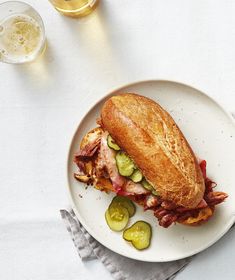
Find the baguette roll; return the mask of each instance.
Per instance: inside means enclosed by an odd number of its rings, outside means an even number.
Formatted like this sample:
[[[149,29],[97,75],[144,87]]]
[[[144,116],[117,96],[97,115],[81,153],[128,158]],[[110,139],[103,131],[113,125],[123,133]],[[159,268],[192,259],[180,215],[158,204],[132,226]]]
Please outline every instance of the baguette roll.
[[[108,131],[115,141],[132,159],[141,171],[147,180],[151,183],[163,200],[168,200],[174,203],[178,206],[182,206],[191,209],[196,207],[203,198],[205,187],[204,179],[196,158],[190,146],[179,128],[171,116],[157,103],[143,96],[128,93],[114,96],[108,99],[102,107],[101,118],[102,128]]]

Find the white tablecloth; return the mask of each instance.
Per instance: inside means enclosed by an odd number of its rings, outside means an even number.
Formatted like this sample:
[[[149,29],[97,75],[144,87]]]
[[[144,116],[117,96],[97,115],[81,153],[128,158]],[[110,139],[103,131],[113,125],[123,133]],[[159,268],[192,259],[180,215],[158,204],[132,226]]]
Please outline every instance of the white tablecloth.
[[[9,280],[27,279],[34,280],[59,279],[63,280],[82,279],[91,280],[97,275],[104,280],[112,278],[97,261],[82,264],[60,218],[58,209],[68,206],[66,188],[66,159],[70,140],[79,121],[90,106],[112,89],[127,83],[147,79],[164,79],[180,81],[191,85],[207,93],[223,103],[228,110],[235,110],[235,1],[203,0],[192,1],[186,0],[165,1],[151,0],[126,0],[120,1],[102,0],[96,11],[88,17],[76,20],[61,16],[53,9],[48,1],[26,0],[37,9],[43,18],[45,24],[48,42],[48,48],[44,56],[35,63],[29,65],[19,66],[0,64],[0,153],[1,157],[0,166],[1,185],[0,190],[0,279]],[[235,255],[235,238],[232,231],[215,245],[195,259],[176,279],[198,279],[198,271],[201,270],[200,279],[232,279],[235,272],[233,262]]]

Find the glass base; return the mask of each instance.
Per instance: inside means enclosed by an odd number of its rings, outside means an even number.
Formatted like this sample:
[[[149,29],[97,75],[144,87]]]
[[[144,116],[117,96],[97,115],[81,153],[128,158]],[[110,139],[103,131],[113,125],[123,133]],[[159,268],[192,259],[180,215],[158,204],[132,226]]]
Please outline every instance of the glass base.
[[[67,10],[57,7],[55,7],[56,10],[62,14],[66,16],[72,17],[75,18],[86,16],[90,14],[97,6],[99,1],[97,0],[94,4],[93,6],[88,5],[88,6],[80,8],[80,9],[75,10],[71,10],[65,9]]]

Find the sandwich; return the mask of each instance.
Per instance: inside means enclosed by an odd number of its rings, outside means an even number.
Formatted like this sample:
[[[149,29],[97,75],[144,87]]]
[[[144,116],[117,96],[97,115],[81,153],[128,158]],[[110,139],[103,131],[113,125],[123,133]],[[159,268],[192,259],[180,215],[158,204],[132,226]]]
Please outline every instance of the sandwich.
[[[221,203],[229,196],[225,193],[213,190],[217,184],[207,177],[206,170],[206,161],[198,159],[181,131],[171,116],[159,104],[148,98],[134,93],[125,93],[113,96],[106,100],[101,110],[100,117],[97,121],[97,127],[88,132],[82,139],[79,150],[74,157],[74,161],[79,170],[73,175],[76,179],[101,191],[113,192],[120,196],[125,196],[140,205],[146,210],[151,210],[161,226],[166,228],[175,223],[193,226],[200,225],[208,220],[213,215],[216,205]]]

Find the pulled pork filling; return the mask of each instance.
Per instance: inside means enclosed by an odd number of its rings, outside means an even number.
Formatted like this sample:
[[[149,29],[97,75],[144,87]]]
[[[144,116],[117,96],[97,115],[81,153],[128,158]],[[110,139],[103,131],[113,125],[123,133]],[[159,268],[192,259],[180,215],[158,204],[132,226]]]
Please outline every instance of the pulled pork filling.
[[[121,176],[118,171],[115,158],[116,152],[108,146],[107,141],[108,132],[106,130],[94,140],[81,149],[74,157],[74,161],[78,167],[78,173],[74,174],[74,177],[78,180],[90,185],[97,186],[99,181],[103,182],[105,188],[100,187],[99,190],[112,191],[121,196],[125,196],[137,203],[143,206],[145,210],[152,210],[159,221],[159,225],[168,228],[172,223],[177,222],[191,224],[197,224],[208,219],[213,214],[215,205],[216,205],[224,201],[228,195],[223,192],[214,191],[213,189],[217,184],[208,178],[206,172],[206,161],[202,160],[199,164],[205,181],[205,192],[202,200],[195,209],[189,209],[182,207],[180,207],[169,201],[160,199],[162,198],[155,195],[143,187],[141,183],[135,183],[126,177]]]

